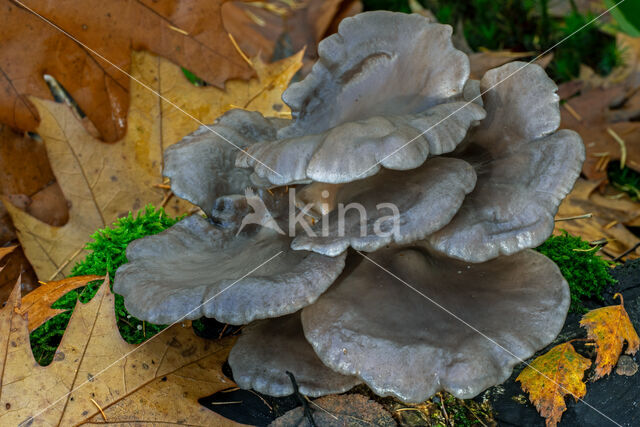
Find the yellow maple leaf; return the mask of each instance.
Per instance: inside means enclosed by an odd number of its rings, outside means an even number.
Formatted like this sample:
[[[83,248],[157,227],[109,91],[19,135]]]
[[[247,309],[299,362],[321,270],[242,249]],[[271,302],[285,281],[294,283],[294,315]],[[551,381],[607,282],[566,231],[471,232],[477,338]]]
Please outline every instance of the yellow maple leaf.
[[[135,52],[132,57],[131,72],[133,77],[155,91],[155,93],[135,82],[131,84],[127,132],[122,140],[109,144],[101,142],[90,134],[66,105],[33,98],[41,119],[37,132],[43,139],[53,171],[70,206],[68,223],[61,227],[50,226],[23,212],[4,199],[7,208],[16,227],[18,236],[26,255],[41,280],[47,281],[68,275],[75,259],[82,257],[83,247],[93,232],[108,225],[129,211],[136,211],[148,203],[161,204],[166,192],[153,186],[162,182],[163,151],[200,126],[199,122],[211,123],[226,111],[237,106],[262,113],[267,116],[283,116],[290,112],[282,102],[281,94],[301,65],[302,52],[272,64],[264,64],[257,58],[252,61],[258,77],[249,81],[227,81],[224,90],[209,86],[197,87],[189,83],[178,66],[165,59],[146,52]],[[188,203],[174,199],[166,207],[170,214],[184,213],[189,207]]]
[[[184,424],[198,426],[218,425],[223,426],[237,425],[198,404],[198,399],[236,385],[222,374],[221,368],[235,339],[223,339],[216,342],[197,337],[192,330],[177,323],[139,346],[126,343],[119,335],[114,312],[114,294],[110,292],[107,279],[88,304],[77,303],[52,363],[46,367],[38,365],[32,355],[26,316],[21,315],[20,286],[16,285],[5,307],[0,310],[0,426],[32,425],[70,425],[114,423],[131,425],[150,424]]]
[[[623,304],[623,297],[619,294],[615,294],[621,298],[621,304],[601,308],[593,310],[585,314],[579,324],[587,329],[588,334],[588,338],[595,342],[596,350],[595,380],[609,374],[618,361],[619,357],[622,352],[624,341],[626,340],[628,344],[625,354],[635,354],[640,346],[640,339],[633,326]]]
[[[591,366],[591,361],[577,353],[571,343],[567,342],[554,347],[546,353],[538,357],[521,372],[515,380],[520,382],[523,390],[529,393],[529,398],[539,412],[546,420],[546,425],[550,427],[558,424],[564,411],[566,410],[565,395],[569,394],[577,400],[583,397],[586,393],[586,386],[583,380],[585,370]]]

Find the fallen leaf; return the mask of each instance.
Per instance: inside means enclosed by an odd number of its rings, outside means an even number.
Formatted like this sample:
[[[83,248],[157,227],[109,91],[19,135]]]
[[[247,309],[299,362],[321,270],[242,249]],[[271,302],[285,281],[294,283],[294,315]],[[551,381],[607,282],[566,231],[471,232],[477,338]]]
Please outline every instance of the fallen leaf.
[[[620,297],[621,301],[619,305],[608,306],[593,310],[585,314],[579,324],[587,330],[589,339],[594,340],[596,348],[596,353],[595,380],[609,374],[616,365],[622,352],[624,341],[628,343],[625,353],[631,355],[636,353],[640,346],[640,340],[624,307],[622,296],[616,293]]]
[[[612,74],[604,78],[599,76],[587,67],[582,67],[580,82],[569,82],[560,86],[559,93],[565,101],[561,108],[562,126],[577,131],[581,136],[585,145],[587,156],[583,168],[584,175],[590,179],[602,179],[607,177],[606,169],[609,162],[620,160],[626,156],[625,166],[640,172],[640,123],[637,119],[640,115],[640,92],[638,88],[640,81],[640,40],[619,33],[617,37],[619,47],[623,55],[624,66],[616,68]]]
[[[224,82],[230,78],[249,78],[253,72],[233,46],[223,26],[220,9],[224,0],[194,0],[186,2],[167,0],[160,2],[152,0],[94,0],[55,2],[47,0],[0,0],[0,26],[3,30],[0,39],[0,85],[5,95],[0,102],[0,121],[18,129],[33,131],[38,125],[39,113],[27,96],[51,99],[51,94],[43,78],[43,72],[52,75],[67,90],[94,124],[106,141],[117,141],[125,135],[130,86],[129,77],[90,51],[94,50],[126,72],[131,72],[131,50],[149,50],[187,68],[209,83],[222,87]],[[49,20],[88,47],[88,49],[26,9],[22,4]]]
[[[520,382],[523,390],[529,393],[529,398],[540,414],[545,418],[547,427],[555,426],[559,423],[563,413],[566,409],[565,396],[572,395],[576,400],[582,398],[586,393],[586,386],[583,381],[584,373],[591,365],[591,361],[577,353],[571,343],[567,342],[556,346],[530,363],[518,376],[515,380]]]
[[[589,181],[579,178],[576,182],[573,189],[561,203],[556,218],[554,234],[559,235],[565,230],[573,235],[579,236],[590,242],[599,241],[606,239],[607,243],[602,250],[613,258],[617,257],[625,253],[639,243],[640,239],[627,228],[627,226],[639,226],[640,216],[639,204],[630,200],[625,195],[623,199],[611,199],[599,194],[597,190],[601,184],[601,181]],[[640,254],[640,248],[628,255],[629,258],[637,258]],[[592,214],[591,218],[564,219],[584,216],[586,214]]]
[[[1,262],[4,258],[6,256],[13,252],[15,250],[16,246],[11,246],[9,247],[0,247],[0,260]]]
[[[486,51],[469,54],[470,66],[470,78],[475,79],[481,79],[487,71],[513,61],[524,58],[530,57],[535,55],[535,52],[515,52],[503,50],[504,51]]]
[[[317,58],[317,45],[322,39],[335,32],[340,21],[346,17],[354,15],[362,11],[362,3],[358,0],[333,0],[315,1],[293,0],[285,2],[277,0],[268,0],[264,1],[231,1],[223,5],[222,18],[225,27],[234,38],[242,50],[250,56],[261,56],[266,59],[281,58],[305,48],[304,65],[305,75]]]
[[[330,395],[313,400],[309,404],[313,419],[317,425],[330,427],[347,426],[367,426],[390,427],[397,425],[392,416],[378,403],[361,394],[349,394],[345,395]],[[308,421],[301,406],[287,412],[272,422],[270,427],[308,426]]]
[[[65,294],[80,287],[86,286],[89,282],[105,278],[101,276],[91,275],[66,278],[58,281],[54,281],[45,283],[23,297],[20,306],[19,313],[24,315],[27,314],[29,331],[31,332],[55,316],[65,311],[65,310],[51,308],[52,304]]]
[[[70,201],[69,220],[63,227],[54,227],[42,222],[3,200],[16,228],[21,243],[40,280],[47,281],[67,276],[75,261],[84,255],[83,247],[93,232],[110,224],[116,219],[149,203],[160,206],[165,196],[165,191],[153,186],[162,182],[163,150],[198,128],[199,124],[193,117],[204,123],[211,123],[224,112],[237,106],[259,111],[268,116],[287,114],[290,110],[281,102],[281,94],[294,74],[299,69],[302,52],[289,58],[267,65],[256,59],[254,65],[258,78],[249,81],[229,80],[224,91],[211,86],[197,87],[188,82],[179,67],[169,61],[146,52],[138,52],[133,54],[131,70],[133,76],[153,89],[166,99],[183,110],[179,110],[152,92],[138,84],[132,84],[127,133],[123,139],[111,144],[105,144],[90,135],[66,105],[40,99],[31,98],[42,119],[37,131],[43,139],[52,168],[66,199]],[[169,213],[175,215],[185,212],[190,205],[174,197],[166,207]]]
[[[17,284],[6,306],[0,310],[0,376],[2,393],[0,397],[0,425],[72,425],[102,423],[150,424],[155,423],[182,424],[202,426],[215,425],[236,425],[198,404],[197,399],[234,385],[220,371],[234,339],[225,339],[215,342],[197,337],[192,330],[176,324],[139,346],[128,344],[120,337],[115,321],[114,298],[106,279],[95,297],[86,304],[78,303],[51,364],[46,367],[39,366],[32,355],[26,318],[20,314],[20,288]]]

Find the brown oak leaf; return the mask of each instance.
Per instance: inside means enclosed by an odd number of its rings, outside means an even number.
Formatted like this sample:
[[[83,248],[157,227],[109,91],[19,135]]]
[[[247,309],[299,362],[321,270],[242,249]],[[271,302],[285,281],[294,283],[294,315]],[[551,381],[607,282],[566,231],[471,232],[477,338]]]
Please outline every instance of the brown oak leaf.
[[[86,304],[78,303],[51,364],[45,367],[38,365],[32,355],[26,318],[20,314],[20,288],[17,284],[6,306],[0,310],[0,425],[72,425],[112,423],[117,424],[183,424],[197,426],[226,426],[237,425],[198,404],[197,399],[235,385],[222,374],[221,367],[233,342],[231,338],[215,342],[198,337],[191,330],[177,323],[139,346],[126,343],[120,336],[115,323],[114,296],[109,290],[109,284],[106,279],[94,298]]]
[[[223,25],[220,8],[225,0],[167,0],[160,2],[152,0],[70,0],[64,1],[42,0],[0,0],[0,86],[4,94],[0,101],[0,121],[16,128],[32,131],[36,129],[41,116],[28,97],[33,96],[51,100],[51,95],[43,77],[44,73],[51,75],[62,84],[96,126],[105,141],[115,141],[123,137],[126,129],[130,84],[128,76],[100,58],[93,50],[126,72],[131,72],[131,54],[133,50],[149,50],[185,67],[209,83],[221,87],[228,78],[248,78],[254,73],[233,45]],[[51,21],[68,35],[46,22],[28,9]]]

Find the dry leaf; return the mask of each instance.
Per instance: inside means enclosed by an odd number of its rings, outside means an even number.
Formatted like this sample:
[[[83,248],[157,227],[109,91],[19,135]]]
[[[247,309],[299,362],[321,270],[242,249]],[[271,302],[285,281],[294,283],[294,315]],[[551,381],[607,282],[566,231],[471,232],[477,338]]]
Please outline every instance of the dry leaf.
[[[587,67],[582,67],[580,82],[571,82],[561,85],[559,92],[566,102],[561,108],[562,126],[577,131],[583,139],[588,155],[583,166],[583,172],[588,179],[601,179],[606,177],[606,167],[609,162],[626,157],[625,165],[640,172],[640,105],[640,92],[638,88],[640,81],[640,39],[630,37],[620,33],[617,37],[619,48],[622,51],[624,66],[616,68],[613,73],[605,78],[600,77]],[[626,156],[622,155],[626,150]]]
[[[623,300],[621,294],[616,294],[622,300],[619,305],[608,306],[593,310],[585,314],[579,324],[587,329],[589,339],[594,340],[597,354],[596,358],[595,375],[594,380],[609,374],[613,368],[617,363],[622,351],[625,340],[628,344],[625,354],[631,355],[636,353],[640,346],[640,339],[632,324],[623,304]]]
[[[215,425],[236,425],[198,404],[197,399],[234,385],[220,371],[233,340],[210,341],[197,337],[192,330],[176,324],[140,346],[128,344],[120,336],[115,322],[114,297],[106,280],[93,299],[87,304],[77,304],[52,363],[46,367],[38,365],[31,352],[26,318],[20,314],[19,283],[15,288],[6,306],[0,310],[0,370],[1,376],[0,425],[80,425],[85,423],[124,422],[129,424],[152,423],[182,424],[202,426]]]
[[[185,67],[209,83],[221,86],[229,78],[249,78],[253,72],[233,46],[223,26],[220,9],[224,0],[194,0],[186,2],[167,0],[160,2],[152,0],[71,1],[57,2],[46,0],[21,0],[25,5],[53,22],[78,40],[127,72],[131,71],[131,50],[149,50]],[[116,141],[125,135],[130,85],[127,76],[92,53],[63,33],[22,7],[17,1],[0,0],[0,26],[3,30],[0,36],[0,86],[5,94],[0,103],[0,121],[16,128],[33,131],[37,126],[40,115],[27,96],[51,99],[51,95],[43,77],[44,73],[50,74],[64,86],[95,125],[105,140]]]
[[[329,395],[313,400],[310,406],[314,420],[318,426],[354,426],[366,426],[389,427],[397,425],[393,418],[382,405],[361,394],[347,394],[345,395]],[[287,412],[272,422],[269,427],[307,426],[308,422],[302,407],[298,407]]]
[[[8,247],[0,247],[0,260],[1,262],[4,258],[5,257],[10,254],[15,250],[16,246],[10,246]]]
[[[577,400],[583,397],[586,393],[586,386],[583,380],[585,370],[591,366],[591,361],[577,353],[571,344],[567,342],[554,347],[546,353],[536,359],[519,374],[516,380],[520,382],[523,390],[529,393],[529,399],[536,407],[541,416],[545,417],[547,427],[556,426],[562,417],[563,412],[567,409],[564,396],[568,394],[572,396]]]
[[[515,52],[502,50],[504,51],[487,51],[469,54],[470,66],[470,78],[475,79],[481,79],[487,71],[513,61],[535,55],[535,52]]]
[[[12,218],[27,257],[41,280],[46,281],[68,275],[75,260],[83,258],[83,247],[93,232],[108,225],[129,211],[136,211],[148,203],[160,205],[166,193],[152,185],[162,183],[163,150],[198,128],[199,123],[135,82],[131,87],[131,105],[129,111],[127,133],[122,140],[112,144],[102,143],[89,134],[67,106],[50,101],[31,99],[41,115],[41,122],[37,129],[44,141],[52,168],[66,199],[70,201],[69,221],[63,227],[51,227],[3,200]],[[299,67],[302,53],[269,65],[254,60],[255,69],[259,78],[248,81],[231,80],[227,82],[225,91],[212,87],[197,87],[188,82],[179,67],[164,59],[145,52],[133,54],[131,71],[134,77],[148,85],[163,96],[202,122],[209,123],[229,109],[238,106],[273,116],[289,112],[281,100],[281,94]],[[172,216],[187,210],[187,203],[174,198],[166,208]]]
[[[574,188],[562,202],[557,213],[554,234],[559,235],[563,229],[573,235],[579,236],[588,241],[597,241],[605,239],[609,242],[602,250],[613,257],[619,256],[640,243],[640,239],[626,228],[625,224],[632,226],[637,226],[640,219],[640,212],[638,208],[638,204],[628,199],[609,199],[599,194],[596,190],[600,185],[600,181],[589,181],[579,178],[576,182]],[[584,218],[562,221],[557,220],[590,214],[594,215],[590,218]],[[640,250],[636,250],[628,256],[634,258],[640,256]]]
[[[95,275],[81,276],[71,277],[57,281],[45,283],[23,297],[19,311],[20,314],[27,314],[29,331],[31,332],[55,316],[65,311],[65,310],[51,308],[52,304],[65,294],[80,287],[86,286],[89,282],[97,280],[104,279],[104,277]]]
[[[264,58],[282,57],[286,53],[306,49],[304,60],[306,72],[317,58],[317,45],[322,39],[335,32],[340,21],[346,17],[354,15],[362,11],[362,3],[358,0],[332,0],[316,1],[294,0],[283,2],[279,0],[268,0],[264,1],[231,1],[222,6],[222,18],[225,27],[234,37],[241,49],[252,57],[260,55]]]

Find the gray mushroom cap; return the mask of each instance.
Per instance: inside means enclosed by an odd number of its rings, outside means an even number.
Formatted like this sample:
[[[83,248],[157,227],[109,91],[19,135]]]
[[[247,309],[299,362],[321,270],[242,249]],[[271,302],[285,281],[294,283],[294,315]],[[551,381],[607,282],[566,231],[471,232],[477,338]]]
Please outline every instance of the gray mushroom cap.
[[[202,126],[165,151],[163,175],[171,179],[171,190],[179,197],[197,205],[206,213],[210,214],[218,197],[225,195],[242,193],[246,187],[251,186],[250,171],[235,167],[236,155],[242,150],[255,143],[276,138],[276,127],[259,113],[236,109],[228,112],[216,120],[215,124],[208,126]]]
[[[321,362],[304,336],[299,312],[287,316],[254,322],[243,329],[242,334],[230,352],[228,360],[233,372],[234,380],[241,388],[250,389],[273,396],[287,396],[294,392],[291,381],[286,372],[292,372],[299,386],[300,393],[313,397],[329,394],[345,392],[361,382],[358,378],[351,376],[344,376],[330,369]]]
[[[395,170],[410,170],[422,165],[427,157],[452,152],[464,140],[468,130],[485,117],[484,109],[473,103],[453,102],[436,106],[421,113],[401,116],[376,116],[342,124],[320,134],[314,134],[256,144],[237,156],[236,166],[253,168],[257,176],[274,185],[287,185],[310,180],[329,183],[345,183],[375,175],[382,167]]]
[[[126,308],[132,315],[156,324],[167,324],[186,318],[212,317],[222,322],[234,324],[245,324],[257,319],[270,318],[292,313],[313,302],[329,287],[343,269],[345,256],[329,257],[310,252],[290,250],[290,237],[267,228],[259,228],[256,232],[235,234],[235,230],[223,230],[210,224],[206,219],[194,214],[159,234],[137,240],[127,247],[128,263],[120,267],[115,276],[114,291],[124,296]]]
[[[454,48],[451,39],[452,30],[451,26],[432,23],[421,15],[377,11],[357,15],[341,21],[337,33],[322,40],[318,47],[319,58],[309,75],[302,81],[291,85],[283,94],[283,99],[291,108],[294,122],[277,133],[279,138],[321,133],[340,124],[376,116],[415,114],[442,103],[459,100],[470,72],[469,59],[464,53]]]
[[[487,116],[468,138],[466,147],[453,155],[468,161],[477,169],[478,181],[475,190],[467,196],[459,212],[447,226],[430,236],[429,241],[436,249],[452,257],[473,262],[481,262],[503,255],[509,255],[524,249],[538,246],[553,232],[554,218],[561,201],[571,190],[580,172],[585,156],[584,146],[578,134],[569,130],[556,131],[560,121],[557,87],[540,66],[517,62],[513,62],[487,72],[481,81],[481,85]]]
[[[431,159],[410,174],[399,171],[385,171],[367,179],[339,186],[332,197],[332,204],[340,205],[311,228],[312,233],[299,234],[292,242],[292,249],[309,250],[326,255],[335,256],[345,251],[348,247],[369,252],[376,250],[390,243],[407,244],[424,238],[449,223],[462,204],[465,196],[473,190],[476,182],[475,172],[467,162],[457,159],[439,157]],[[310,186],[332,188],[331,184],[314,183]],[[331,196],[330,191],[325,189],[327,198]],[[316,202],[322,202],[322,190],[320,199]]]
[[[513,366],[553,340],[561,329],[570,303],[569,289],[557,266],[542,255],[529,249],[508,257],[500,257],[482,264],[470,264],[434,254],[419,246],[379,250],[350,269],[313,305],[302,310],[302,321],[305,335],[322,361],[341,374],[358,376],[378,395],[396,397],[406,402],[421,402],[440,390],[446,390],[460,398],[471,398],[486,388],[502,382],[509,377]]]

